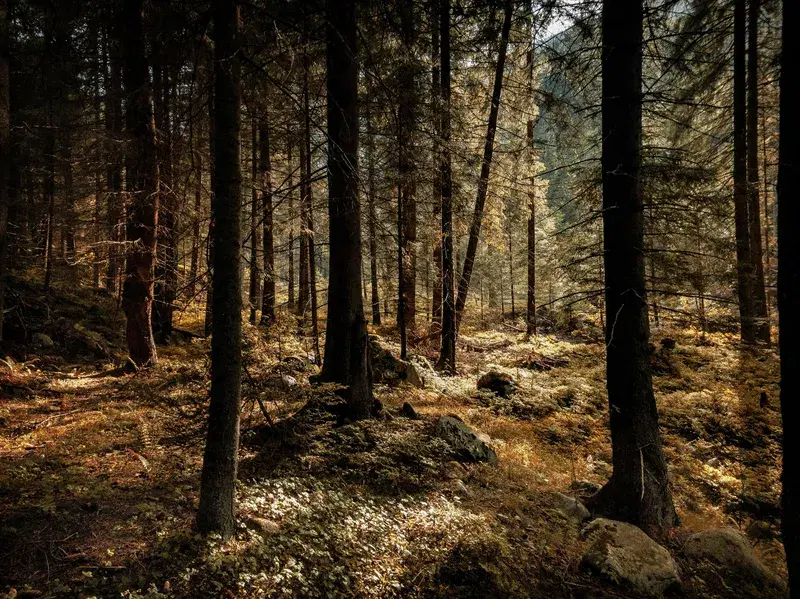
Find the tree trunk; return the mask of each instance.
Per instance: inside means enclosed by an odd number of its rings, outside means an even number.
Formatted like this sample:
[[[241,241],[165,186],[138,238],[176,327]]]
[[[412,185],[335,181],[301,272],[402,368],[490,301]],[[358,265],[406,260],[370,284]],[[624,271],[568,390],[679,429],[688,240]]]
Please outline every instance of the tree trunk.
[[[380,301],[378,283],[378,265],[376,231],[375,180],[374,137],[371,125],[371,116],[369,110],[369,103],[366,103],[367,110],[366,119],[366,139],[367,143],[366,151],[368,163],[368,231],[369,237],[370,271],[371,303],[372,325],[381,325]]]
[[[259,195],[258,188],[259,170],[258,159],[259,141],[257,120],[253,116],[251,124],[251,186],[250,235],[249,292],[248,296],[249,306],[249,322],[254,325],[257,320],[257,315],[260,287],[258,261],[258,244],[260,240],[259,229]]]
[[[431,93],[436,108],[433,112],[434,118],[433,128],[435,133],[433,156],[437,157],[439,163],[439,149],[435,147],[441,135],[441,118],[439,112],[442,108],[439,101],[441,93],[440,48],[440,28],[435,25],[439,22],[440,0],[432,0],[431,5],[431,50],[432,70]],[[432,328],[437,332],[441,326],[442,284],[442,254],[441,231],[435,231],[433,251],[433,261],[435,268],[435,281],[431,308],[432,314]],[[434,223],[440,220],[441,214],[442,174],[441,165],[436,163],[433,169],[433,190],[432,194]]]
[[[7,9],[7,0],[0,0],[0,344],[3,340],[3,314],[7,267],[8,245],[9,180],[9,166],[11,158],[10,137],[9,65],[9,27]]]
[[[739,304],[741,334],[742,342],[755,343],[754,302],[754,289],[755,279],[750,242],[749,193],[747,178],[747,131],[746,108],[746,11],[745,0],[734,0],[733,112],[733,133],[734,137],[733,164],[736,250],[737,260],[737,289]]]
[[[259,165],[260,181],[262,188],[263,236],[263,289],[261,325],[268,326],[276,321],[275,307],[276,285],[275,286],[273,215],[273,198],[271,174],[270,133],[268,115],[266,110],[259,125],[260,129],[259,133],[260,153]]]
[[[456,337],[453,254],[452,180],[450,137],[451,132],[450,105],[451,94],[450,85],[451,72],[450,59],[450,0],[440,0],[441,80],[440,92],[441,98],[441,185],[441,209],[442,225],[441,234],[442,256],[442,319],[440,353],[436,366],[437,370],[456,374]]]
[[[603,37],[602,66],[602,151],[604,250],[606,288],[606,305],[607,385],[609,398],[613,472],[607,484],[587,502],[587,507],[594,512],[635,524],[651,535],[658,536],[677,522],[668,482],[667,467],[662,448],[648,356],[649,325],[645,292],[644,235],[643,205],[640,180],[642,129],[642,45],[643,11],[642,0],[604,0],[602,16]]]
[[[55,207],[55,153],[56,149],[55,128],[53,117],[53,103],[51,98],[47,100],[47,130],[44,137],[44,164],[43,195],[48,207],[47,216],[47,225],[44,256],[45,260],[44,290],[49,291],[52,282],[53,262],[54,223]]]
[[[458,295],[456,305],[456,326],[458,327],[462,313],[465,307],[480,234],[494,147],[494,140],[497,124],[507,49],[512,17],[513,3],[507,0],[504,7],[504,19],[496,67],[489,119],[485,141],[484,151],[476,199],[465,258],[458,288]]]
[[[215,135],[214,158],[215,167],[214,210],[215,225],[214,230],[213,309],[211,352],[211,389],[207,439],[205,447],[197,525],[201,533],[218,533],[225,539],[235,533],[235,484],[238,462],[240,398],[242,361],[241,354],[241,276],[239,267],[241,257],[241,183],[239,137],[240,131],[240,66],[237,58],[240,26],[239,7],[235,0],[215,0],[213,4],[214,30],[215,103],[213,116]]]
[[[287,162],[288,182],[288,206],[289,218],[288,251],[288,299],[287,308],[290,313],[294,313],[295,307],[295,285],[294,262],[294,200],[295,196],[294,171],[292,156],[291,129],[287,127]]]
[[[130,358],[138,366],[146,366],[158,362],[151,324],[159,199],[157,159],[150,86],[143,31],[143,0],[123,0],[121,18],[123,78],[126,97],[126,136],[127,146],[126,167],[129,204],[126,227],[126,238],[132,242],[127,254],[122,306],[127,319],[126,334]]]
[[[309,136],[310,128],[305,125],[310,121],[310,115],[308,75],[310,66],[307,48],[308,40],[304,30],[304,43],[302,60],[303,70],[303,81],[302,96],[304,116],[304,123],[303,134],[300,146],[301,177],[300,186],[300,246],[299,269],[298,312],[305,323],[308,313],[311,292],[310,287],[310,269],[309,262],[311,254],[310,247],[310,231],[309,214],[311,209],[310,156],[310,141]]]
[[[747,82],[748,90],[747,113],[747,172],[748,190],[749,232],[754,275],[753,297],[754,305],[755,333],[758,339],[766,343],[770,343],[770,327],[768,318],[762,244],[759,189],[758,126],[758,105],[759,101],[758,80],[758,21],[760,9],[760,0],[749,0],[748,54],[747,67],[748,71]]]
[[[778,286],[779,342],[781,362],[781,410],[784,429],[783,440],[782,505],[782,536],[787,558],[790,594],[793,599],[800,596],[800,437],[793,434],[792,426],[798,421],[798,407],[800,403],[800,373],[797,366],[800,361],[800,255],[800,237],[797,233],[800,222],[800,123],[797,108],[800,104],[800,94],[797,82],[800,78],[797,57],[800,52],[797,33],[800,29],[800,5],[794,0],[783,0],[783,39],[780,80],[780,117],[778,195]]]
[[[107,188],[107,226],[109,241],[107,266],[105,280],[106,292],[116,295],[124,254],[121,250],[121,243],[124,239],[123,225],[122,168],[122,154],[119,149],[122,137],[123,122],[120,49],[117,31],[112,31],[107,34],[108,45],[107,54],[109,63],[105,110],[107,154],[106,184]],[[117,21],[115,14],[111,20],[113,24]]]
[[[536,214],[535,191],[535,162],[536,156],[534,144],[534,122],[533,118],[534,104],[533,51],[534,44],[533,17],[532,11],[529,17],[529,46],[526,56],[526,65],[528,89],[528,101],[527,105],[530,115],[527,122],[526,135],[530,176],[528,199],[529,214],[527,225],[527,297],[526,320],[526,334],[529,336],[537,334],[536,298],[535,286],[536,282]]]
[[[356,45],[356,0],[327,0],[327,97],[330,247],[330,273],[325,357],[320,380],[346,386],[344,392],[350,419],[368,418],[373,412],[372,376],[368,350],[368,337],[361,290],[361,228],[358,192],[358,67]]]

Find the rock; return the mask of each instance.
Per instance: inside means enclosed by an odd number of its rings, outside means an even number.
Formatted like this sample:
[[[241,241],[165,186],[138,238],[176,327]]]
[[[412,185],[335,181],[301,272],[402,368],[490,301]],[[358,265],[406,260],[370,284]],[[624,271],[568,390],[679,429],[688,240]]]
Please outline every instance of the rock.
[[[683,547],[683,555],[699,564],[701,568],[705,565],[712,565],[725,570],[719,573],[726,580],[735,580],[740,588],[749,587],[750,594],[744,596],[761,597],[782,596],[785,592],[785,586],[782,580],[759,561],[747,539],[738,531],[728,528],[723,528],[698,532],[689,537]]]
[[[296,356],[288,356],[282,359],[282,364],[291,371],[298,372],[306,372],[314,369],[313,359],[309,360],[307,356],[298,355]]]
[[[272,520],[258,517],[249,517],[246,522],[247,527],[266,536],[274,535],[279,533],[281,529],[280,524]]]
[[[414,387],[421,388],[425,388],[425,376],[422,370],[414,361],[411,361],[406,364],[405,380]]]
[[[419,420],[420,416],[409,402],[404,402],[399,412],[399,415],[413,420]]]
[[[33,335],[32,340],[35,345],[42,348],[47,349],[53,348],[55,344],[51,337],[43,333],[37,333]]]
[[[582,537],[590,541],[583,555],[581,566],[619,583],[628,584],[639,592],[654,596],[662,596],[667,590],[680,584],[676,564],[667,550],[655,542],[636,526],[621,522],[600,518],[590,523],[582,532]]]
[[[488,390],[503,398],[507,398],[516,391],[516,385],[510,375],[496,371],[490,371],[480,377],[477,384],[479,390],[484,389]]]
[[[436,435],[446,441],[461,460],[479,462],[485,462],[496,466],[499,460],[493,448],[489,445],[490,439],[486,434],[476,432],[454,416],[443,416],[438,419],[435,429]]]
[[[570,485],[570,490],[575,491],[579,496],[588,497],[600,490],[600,486],[589,481],[583,480],[573,480]]]
[[[265,381],[265,385],[268,387],[285,391],[298,386],[298,382],[297,379],[289,375],[283,375],[270,377]]]
[[[379,337],[370,334],[369,339],[369,346],[370,358],[373,371],[373,380],[378,383],[389,384],[397,384],[406,378],[407,363],[398,359],[392,354],[390,350],[382,345]]]
[[[552,504],[554,508],[568,519],[579,524],[590,518],[590,512],[581,502],[574,498],[559,492],[554,492],[552,495]]]
[[[443,470],[442,474],[445,479],[450,480],[460,480],[468,474],[464,466],[455,460],[447,461],[443,466]]]

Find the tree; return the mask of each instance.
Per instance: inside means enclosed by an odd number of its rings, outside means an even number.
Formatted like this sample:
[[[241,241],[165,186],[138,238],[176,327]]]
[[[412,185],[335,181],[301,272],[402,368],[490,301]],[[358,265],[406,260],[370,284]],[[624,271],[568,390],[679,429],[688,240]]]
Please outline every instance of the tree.
[[[797,83],[800,73],[797,57],[800,50],[797,33],[800,28],[800,5],[792,0],[784,0],[780,85],[780,130],[778,186],[778,285],[779,341],[781,363],[780,400],[784,431],[783,438],[782,507],[782,535],[787,558],[790,595],[793,599],[800,597],[800,437],[793,435],[791,428],[797,420],[800,397],[800,374],[797,369],[800,358],[800,313],[797,308],[800,303],[800,237],[797,233],[800,222],[800,122],[797,112],[800,98]]]
[[[275,282],[273,216],[273,197],[271,173],[270,138],[269,117],[266,111],[259,123],[259,167],[263,218],[263,289],[261,325],[268,326],[276,321],[275,306],[276,287]]]
[[[159,200],[158,168],[148,64],[144,41],[142,0],[123,0],[120,16],[120,26],[124,91],[126,96],[126,160],[127,188],[129,197],[126,230],[126,237],[131,243],[126,259],[126,269],[122,305],[127,319],[126,335],[130,357],[136,366],[147,366],[157,362],[157,354],[151,325]]]
[[[330,277],[328,294],[327,331],[321,381],[343,384],[350,419],[368,418],[373,411],[372,377],[368,348],[368,338],[361,286],[361,226],[358,190],[358,63],[356,44],[356,0],[327,0],[327,94],[329,219],[330,227]]]
[[[452,194],[452,171],[450,141],[451,128],[450,109],[451,92],[450,85],[451,71],[450,66],[450,0],[440,0],[440,87],[441,117],[440,128],[442,143],[440,158],[441,180],[441,277],[442,296],[441,315],[441,336],[440,353],[436,366],[437,370],[455,373],[456,365],[456,319],[454,284]]]
[[[10,140],[10,112],[9,89],[9,41],[7,0],[0,0],[0,344],[3,339],[3,323],[8,247],[9,178],[9,167],[11,155]]]
[[[675,523],[676,517],[668,482],[666,461],[662,449],[648,357],[649,325],[645,292],[644,257],[644,219],[641,189],[643,0],[603,0],[602,16],[602,166],[607,363],[607,385],[609,401],[613,473],[607,484],[587,501],[587,507],[597,513],[633,523],[652,535],[658,535]]]
[[[213,6],[214,32],[214,87],[215,99],[213,116],[215,133],[214,154],[215,171],[214,192],[214,251],[210,404],[197,525],[202,533],[218,533],[225,539],[235,531],[235,484],[238,462],[242,357],[241,311],[242,307],[240,269],[232,266],[241,263],[241,184],[239,140],[240,128],[241,75],[238,57],[240,28],[239,6],[236,0],[215,0]]]
[[[513,9],[513,2],[507,0],[504,7],[504,18],[496,66],[489,120],[486,134],[483,157],[474,211],[463,268],[458,287],[458,295],[456,303],[456,326],[458,326],[467,298],[471,276],[473,270],[482,223],[494,147],[494,141],[496,129],[504,74],[505,62]]]

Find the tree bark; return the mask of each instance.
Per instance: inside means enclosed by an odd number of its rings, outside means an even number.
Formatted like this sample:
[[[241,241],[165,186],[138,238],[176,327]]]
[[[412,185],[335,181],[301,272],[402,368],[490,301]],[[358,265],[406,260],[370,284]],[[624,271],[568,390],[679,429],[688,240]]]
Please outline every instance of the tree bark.
[[[528,87],[528,101],[527,106],[530,113],[526,129],[526,136],[530,174],[528,197],[529,214],[527,224],[527,295],[526,318],[526,335],[537,335],[536,295],[535,289],[536,279],[536,222],[535,171],[536,154],[534,143],[534,122],[533,118],[534,104],[533,50],[534,42],[533,15],[531,10],[529,17],[529,47],[526,53],[526,71]]]
[[[108,45],[107,54],[109,65],[105,109],[107,153],[106,185],[107,189],[107,228],[110,242],[108,248],[108,260],[105,278],[106,292],[116,295],[124,254],[121,250],[121,242],[125,239],[122,222],[123,217],[122,176],[122,154],[119,149],[122,138],[123,123],[120,49],[118,37],[119,33],[114,30],[107,34]],[[117,18],[113,14],[111,22],[116,24]]]
[[[292,155],[291,128],[287,128],[287,149],[288,195],[289,229],[288,238],[288,299],[287,308],[290,313],[294,313],[295,309],[295,285],[294,262],[294,220],[295,216],[294,211],[294,202],[295,194],[293,158]]]
[[[760,0],[749,0],[749,9],[747,77],[748,94],[747,109],[747,165],[749,230],[754,276],[753,292],[755,333],[758,340],[770,343],[770,325],[768,317],[762,245],[759,187],[758,128],[759,93],[758,86],[758,23],[760,8]]]
[[[260,287],[259,283],[258,246],[260,240],[259,229],[259,168],[258,161],[259,139],[259,129],[256,117],[252,117],[251,126],[251,185],[252,189],[250,211],[250,253],[249,276],[249,291],[248,295],[249,305],[249,320],[251,324],[256,324],[257,316]]]
[[[754,315],[754,290],[755,278],[750,241],[749,190],[747,179],[747,130],[746,107],[746,11],[745,0],[735,0],[734,7],[733,101],[733,134],[734,138],[733,159],[733,166],[736,250],[737,264],[737,288],[742,342],[753,343],[756,341]]]
[[[361,290],[361,228],[358,192],[358,64],[356,42],[356,0],[327,0],[327,90],[329,212],[330,232],[330,273],[325,357],[320,380],[344,385],[349,417],[354,420],[369,417],[373,412],[372,377],[368,348],[368,337]]]
[[[10,137],[9,67],[9,29],[7,0],[0,0],[0,344],[3,340],[3,315],[7,267],[8,245],[9,182],[9,166],[11,158]]]
[[[263,237],[263,288],[261,325],[268,326],[276,321],[275,306],[276,286],[275,282],[273,216],[273,196],[271,174],[270,133],[268,115],[266,110],[259,124],[259,148],[260,152],[259,163],[260,182],[262,187]]]
[[[378,283],[378,266],[376,233],[375,178],[374,136],[371,126],[371,115],[369,111],[369,103],[367,103],[366,126],[366,152],[368,164],[368,224],[370,268],[371,305],[372,325],[381,325],[380,301]]]
[[[433,210],[434,222],[439,221],[441,217],[442,173],[439,154],[439,150],[435,144],[441,143],[441,118],[439,112],[442,108],[440,104],[441,89],[440,50],[440,27],[436,26],[439,20],[440,0],[432,0],[431,5],[431,51],[432,69],[431,92],[436,110],[433,111],[434,119],[433,127],[435,134],[433,155],[437,158],[437,164],[434,164],[433,173]],[[434,236],[433,255],[433,261],[435,268],[435,283],[433,287],[433,293],[431,310],[432,314],[431,318],[433,331],[438,331],[441,326],[442,288],[442,254],[441,231],[436,231]]]
[[[442,256],[442,319],[440,353],[436,366],[437,370],[456,374],[456,337],[453,250],[452,187],[452,175],[450,137],[451,132],[450,105],[451,96],[450,83],[451,76],[450,51],[450,0],[440,0],[440,33],[441,47],[440,51],[441,61],[440,65],[441,83],[440,89],[441,103],[441,185],[441,219],[442,225],[441,234]]]
[[[494,146],[494,140],[497,124],[507,49],[512,17],[513,3],[507,0],[504,7],[504,19],[496,67],[489,119],[485,141],[482,164],[473,216],[464,263],[458,286],[458,295],[456,303],[456,327],[458,327],[466,302],[481,230],[483,214],[487,192]]]
[[[604,0],[602,12],[603,44],[602,57],[602,150],[604,257],[606,292],[607,387],[609,399],[613,473],[607,484],[587,502],[587,507],[594,512],[635,524],[652,536],[658,536],[677,522],[668,482],[667,467],[662,448],[648,356],[649,324],[645,291],[644,220],[641,190],[643,8],[642,0]]]
[[[197,524],[201,533],[218,533],[225,539],[235,533],[235,484],[238,462],[239,426],[242,358],[241,353],[241,275],[238,267],[241,257],[241,184],[239,140],[240,126],[241,75],[238,57],[240,24],[239,7],[235,0],[215,0],[213,4],[214,34],[215,105],[213,114],[215,135],[214,158],[215,168],[214,197],[215,205],[212,338],[211,345],[211,384],[209,421],[201,481],[201,489]]]
[[[800,373],[797,366],[800,361],[800,255],[800,237],[797,233],[800,222],[800,120],[797,109],[800,104],[800,92],[796,82],[800,79],[800,71],[797,57],[800,53],[797,33],[800,29],[800,5],[794,0],[783,0],[783,23],[780,83],[780,116],[778,194],[778,286],[779,342],[781,365],[780,397],[783,426],[782,519],[782,536],[787,558],[790,596],[795,599],[800,595],[800,436],[794,435],[791,428],[798,420],[800,401]]]
[[[143,0],[123,0],[121,16],[123,83],[127,98],[126,107],[126,167],[129,204],[126,226],[126,237],[131,242],[126,261],[126,276],[123,288],[122,306],[127,319],[126,335],[130,358],[138,367],[157,363],[157,354],[151,325],[159,200],[158,168],[149,76],[143,32]]]

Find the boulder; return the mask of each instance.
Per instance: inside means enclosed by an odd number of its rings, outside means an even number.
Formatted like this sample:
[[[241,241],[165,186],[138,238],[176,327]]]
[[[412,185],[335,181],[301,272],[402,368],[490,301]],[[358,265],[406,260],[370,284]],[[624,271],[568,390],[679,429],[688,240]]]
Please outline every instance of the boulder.
[[[476,432],[455,416],[443,416],[438,419],[435,428],[436,435],[446,441],[458,457],[463,461],[484,462],[494,465],[498,465],[498,459],[494,450],[490,445],[490,438],[486,434]]]
[[[286,391],[298,386],[298,382],[297,379],[289,375],[284,374],[270,377],[265,382],[265,386],[275,389]]]
[[[420,366],[414,361],[410,361],[406,363],[405,381],[415,387],[420,388],[425,388],[426,384],[425,382],[426,374]]]
[[[581,502],[574,498],[559,492],[553,492],[551,498],[553,507],[566,518],[579,524],[590,518],[590,512]]]
[[[413,405],[408,402],[404,402],[399,412],[399,415],[406,418],[414,420],[419,420],[420,418]]]
[[[516,391],[516,385],[510,375],[493,370],[488,372],[480,377],[477,384],[478,390],[488,390],[503,398],[507,398]]]
[[[724,570],[717,573],[727,580],[736,581],[743,592],[743,596],[760,597],[784,596],[786,587],[781,579],[760,562],[746,538],[739,532],[730,528],[722,528],[703,531],[693,534],[687,539],[682,551],[683,555],[702,569],[705,565]]]
[[[676,564],[668,551],[654,541],[638,527],[621,522],[600,518],[590,523],[582,532],[582,537],[588,540],[588,545],[582,557],[581,566],[615,582],[628,585],[640,593],[655,596],[662,596],[667,590],[680,584]]]
[[[42,348],[47,349],[53,348],[55,344],[51,337],[46,334],[40,332],[33,335],[32,340],[35,345]]]

